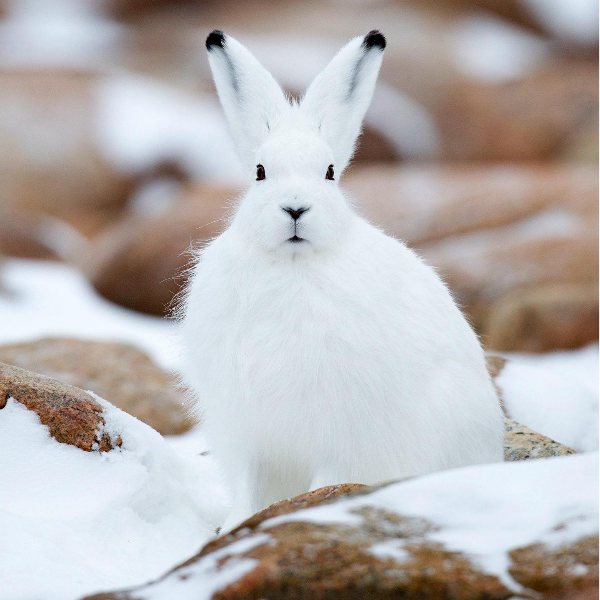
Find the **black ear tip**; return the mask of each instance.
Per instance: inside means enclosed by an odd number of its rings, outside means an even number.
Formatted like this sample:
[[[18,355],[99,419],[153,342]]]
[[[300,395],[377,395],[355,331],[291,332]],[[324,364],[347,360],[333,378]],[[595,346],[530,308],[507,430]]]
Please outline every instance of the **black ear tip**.
[[[376,30],[371,30],[365,37],[363,43],[366,49],[370,49],[377,46],[380,50],[384,50],[386,46],[386,40],[384,36],[380,31]]]
[[[225,37],[224,33],[220,30],[213,30],[206,39],[206,47],[209,52],[214,46],[218,46],[223,49],[225,42]]]

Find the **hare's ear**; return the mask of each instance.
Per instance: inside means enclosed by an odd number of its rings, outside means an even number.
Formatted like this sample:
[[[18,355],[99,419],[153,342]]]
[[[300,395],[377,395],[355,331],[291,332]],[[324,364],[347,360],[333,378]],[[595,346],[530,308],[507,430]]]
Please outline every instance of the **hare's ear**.
[[[249,168],[254,168],[253,159],[255,150],[266,137],[270,129],[279,119],[284,111],[289,109],[289,104],[278,84],[272,76],[245,47],[236,40],[216,29],[206,38],[206,46],[211,70],[219,97],[229,124],[230,130],[242,162]]]
[[[336,173],[341,173],[351,159],[360,130],[362,121],[371,101],[386,44],[385,38],[379,31],[373,30],[365,36],[354,38],[340,50],[309,87],[301,103],[301,109],[310,117],[316,119],[316,124],[328,141],[334,153]]]

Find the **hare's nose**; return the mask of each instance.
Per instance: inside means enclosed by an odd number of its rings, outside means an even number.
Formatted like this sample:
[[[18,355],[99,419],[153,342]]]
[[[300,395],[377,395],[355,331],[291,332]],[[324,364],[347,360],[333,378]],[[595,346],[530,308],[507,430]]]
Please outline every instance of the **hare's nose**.
[[[294,209],[290,207],[282,207],[282,210],[289,214],[292,218],[295,221],[299,219],[301,215],[309,210],[309,208],[301,207],[297,209]]]

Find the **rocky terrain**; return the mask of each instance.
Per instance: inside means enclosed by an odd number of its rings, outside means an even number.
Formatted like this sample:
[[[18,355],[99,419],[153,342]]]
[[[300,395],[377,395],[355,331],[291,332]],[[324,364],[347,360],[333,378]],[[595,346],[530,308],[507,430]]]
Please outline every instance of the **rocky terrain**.
[[[570,3],[509,0],[383,0],[345,4],[329,0],[232,2],[109,0],[72,1],[0,0],[0,582],[0,600],[370,599],[389,598],[456,600],[593,600],[598,598],[598,8],[592,0]],[[339,181],[357,211],[383,230],[407,243],[441,274],[482,341],[505,418],[504,463],[461,469],[368,487],[349,480],[273,504],[227,535],[215,533],[228,515],[230,499],[200,422],[189,418],[184,391],[177,381],[178,350],[172,314],[196,251],[224,230],[247,180],[230,142],[205,59],[204,38],[215,26],[237,35],[296,98],[347,38],[380,28],[389,40],[382,70],[355,159]]]
[[[597,453],[577,455],[569,448],[507,418],[505,440],[505,464],[472,467],[370,487],[351,483],[327,487],[272,505],[230,533],[209,541],[198,553],[152,583],[128,590],[90,595],[94,600],[203,597],[210,598],[326,598],[421,596],[424,592],[434,598],[507,598],[518,591],[525,597],[556,598],[596,588],[598,575],[597,512],[593,497],[597,492]],[[48,377],[0,363],[0,431],[22,426],[19,405],[34,415],[30,427],[46,429],[52,439],[45,444],[73,446],[75,452],[113,455],[114,485],[120,486],[117,461],[138,460],[151,478],[131,497],[129,510],[143,514],[155,503],[152,512],[170,510],[175,514],[193,479],[208,476],[198,465],[177,457],[156,432],[122,413],[96,395]],[[207,518],[206,503],[219,499],[205,496],[197,514]],[[62,454],[65,469],[73,468],[73,455]],[[1,461],[23,461],[9,452]],[[102,517],[91,512],[87,519]],[[157,547],[148,551],[162,553]]]

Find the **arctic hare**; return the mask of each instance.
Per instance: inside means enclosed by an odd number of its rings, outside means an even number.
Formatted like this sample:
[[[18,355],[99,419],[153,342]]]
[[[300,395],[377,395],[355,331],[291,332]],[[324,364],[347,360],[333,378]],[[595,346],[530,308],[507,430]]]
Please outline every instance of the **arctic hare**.
[[[184,377],[203,416],[205,429],[232,487],[234,504],[225,531],[272,502],[329,484],[356,482],[367,484],[471,464],[502,460],[502,416],[479,342],[439,277],[412,251],[356,215],[336,182],[349,162],[376,82],[387,40],[377,30],[349,41],[314,80],[299,103],[288,100],[274,79],[242,44],[219,31],[213,31],[205,41],[216,88],[250,183],[226,231],[201,250],[180,310]]]

